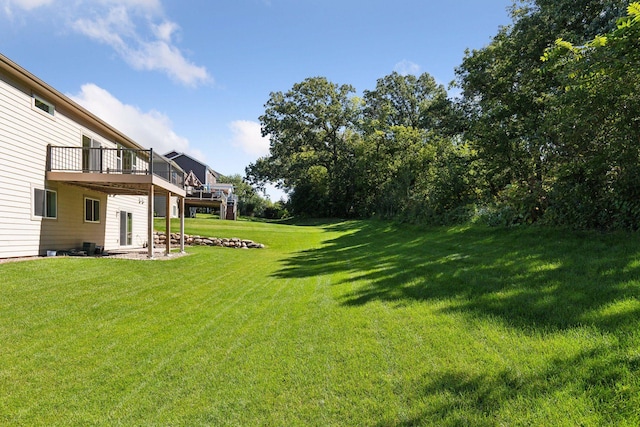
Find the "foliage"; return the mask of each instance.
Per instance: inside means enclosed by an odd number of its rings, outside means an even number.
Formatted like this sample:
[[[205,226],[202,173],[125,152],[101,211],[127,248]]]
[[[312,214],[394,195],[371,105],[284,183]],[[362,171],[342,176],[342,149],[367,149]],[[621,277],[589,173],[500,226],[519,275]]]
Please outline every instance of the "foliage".
[[[251,182],[259,184],[266,181],[279,182],[286,188],[294,189],[290,203],[298,213],[306,213],[320,216],[329,215],[340,216],[346,214],[342,201],[350,198],[349,166],[352,156],[348,133],[359,113],[358,102],[350,96],[355,90],[349,85],[338,86],[321,77],[315,77],[294,85],[290,91],[272,93],[266,105],[265,114],[260,117],[263,136],[270,137],[270,153],[268,157],[260,159],[247,168],[247,175]]]
[[[534,222],[540,219],[551,204],[549,192],[553,190],[557,178],[558,148],[567,143],[558,131],[558,122],[564,122],[564,107],[554,103],[563,85],[556,73],[545,73],[540,58],[547,47],[560,37],[578,44],[583,43],[599,33],[610,29],[625,2],[618,0],[538,0],[522,2],[512,9],[513,24],[500,30],[488,47],[468,52],[457,71],[457,84],[463,90],[465,109],[469,115],[470,125],[466,135],[478,152],[486,185],[487,204],[497,204],[514,213],[509,223]]]
[[[247,168],[247,176],[255,185],[265,181],[277,182],[292,190],[289,205],[293,213],[320,216],[403,218],[412,221],[426,220],[432,223],[451,222],[455,216],[450,213],[470,202],[469,169],[464,167],[470,160],[468,146],[454,138],[451,123],[460,122],[456,110],[447,98],[445,89],[426,73],[418,77],[392,74],[379,80],[375,90],[365,92],[363,99],[350,96],[354,88],[333,84],[322,78],[308,79],[296,85],[287,94],[274,93],[266,106],[266,113],[261,117],[264,135],[271,137],[271,151],[268,157],[260,159]]]
[[[269,203],[264,210],[262,217],[268,219],[284,219],[289,217],[290,215],[287,207],[287,203],[282,201],[278,201],[274,203]]]
[[[557,149],[556,192],[552,194],[554,207],[552,213],[554,222],[574,225],[583,228],[638,228],[640,224],[640,145],[640,120],[637,114],[640,109],[640,53],[640,3],[632,3],[628,8],[628,16],[619,20],[615,29],[577,47],[561,38],[557,40],[554,48],[547,50],[542,58],[547,64],[548,72],[557,76],[565,89],[549,102],[554,109],[553,120],[559,124],[557,131],[564,143]]]
[[[379,80],[374,91],[365,91],[363,118],[361,125],[364,144],[370,146],[360,155],[359,164],[371,168],[365,173],[369,179],[367,193],[371,195],[366,211],[383,218],[392,218],[436,224],[460,221],[464,215],[456,218],[456,211],[470,202],[470,153],[467,146],[452,135],[456,134],[453,124],[456,111],[448,98],[443,85],[437,85],[433,77],[425,73],[418,77],[410,75],[404,76],[393,73]]]
[[[395,127],[401,127],[430,130],[438,129],[440,123],[448,113],[448,104],[447,93],[442,85],[438,85],[433,77],[426,73],[419,76],[409,75],[404,76],[395,72],[378,80],[374,91],[364,91],[364,99],[365,103],[364,112],[368,126],[379,130],[383,130]]]
[[[378,80],[374,90],[364,90],[362,98],[354,96],[354,88],[347,85],[339,86],[317,76],[295,85],[286,93],[272,93],[262,117],[263,134],[271,138],[271,154],[246,168],[249,181],[258,186],[270,180],[291,191],[290,212],[315,216],[377,217],[432,224],[462,222],[478,212],[492,224],[514,225],[538,223],[588,229],[640,229],[640,132],[638,87],[640,63],[638,3],[616,0],[522,0],[511,8],[512,25],[500,29],[487,47],[467,52],[456,72],[456,85],[463,95],[454,101],[448,98],[446,90],[427,73],[417,76],[393,73]],[[629,16],[616,21],[626,7]]]
[[[229,183],[234,185],[234,192],[238,199],[238,211],[240,216],[263,216],[264,212],[270,202],[262,197],[257,190],[252,187],[249,183],[244,180],[240,174],[236,174],[229,176],[220,176],[217,182],[224,183]]]

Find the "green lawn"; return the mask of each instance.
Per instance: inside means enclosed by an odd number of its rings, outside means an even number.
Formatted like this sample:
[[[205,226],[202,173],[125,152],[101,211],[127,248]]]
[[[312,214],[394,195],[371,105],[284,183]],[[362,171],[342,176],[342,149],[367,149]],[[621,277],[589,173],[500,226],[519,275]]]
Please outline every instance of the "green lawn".
[[[640,243],[636,234],[600,234],[538,229],[492,229],[480,227],[422,228],[379,222],[355,221],[294,225],[200,218],[186,221],[187,232],[207,236],[248,238],[268,245],[265,250],[189,247],[190,255],[169,261],[141,261],[110,259],[54,258],[0,265],[0,425],[197,425],[232,426],[353,425],[371,426],[452,425],[640,425]]]

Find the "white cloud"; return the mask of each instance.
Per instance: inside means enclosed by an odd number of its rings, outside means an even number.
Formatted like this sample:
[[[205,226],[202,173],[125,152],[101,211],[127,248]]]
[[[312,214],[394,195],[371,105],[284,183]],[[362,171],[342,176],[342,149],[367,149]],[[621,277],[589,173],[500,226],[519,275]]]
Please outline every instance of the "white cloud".
[[[73,100],[122,132],[141,145],[146,148],[152,148],[161,154],[174,150],[188,153],[198,158],[204,157],[199,151],[189,150],[189,142],[186,138],[178,136],[172,129],[172,122],[165,114],[155,111],[144,112],[134,106],[123,103],[107,91],[94,84],[84,84],[78,94],[69,96]]]
[[[16,6],[24,10],[29,11],[36,8],[53,3],[54,0],[7,0],[3,3],[5,3],[5,10],[9,15],[12,5]]]
[[[150,13],[158,13],[162,11],[162,6],[160,0],[96,0],[101,4],[117,6],[123,6],[129,9],[136,9]],[[95,3],[95,0],[92,1]]]
[[[135,36],[135,27],[129,18],[127,10],[121,6],[110,10],[106,17],[93,19],[77,19],[73,24],[73,29],[95,40],[109,45],[119,51],[126,51],[127,47],[123,37],[130,37]]]
[[[151,2],[106,0],[110,3],[116,3],[104,14],[91,18],[78,18],[73,21],[72,28],[90,38],[110,46],[128,63],[136,70],[158,70],[164,72],[174,80],[185,85],[193,87],[213,81],[205,67],[198,66],[187,60],[180,49],[173,43],[173,39],[180,27],[176,23],[166,20],[159,23],[147,22],[148,29],[147,34],[143,34],[144,29],[136,23],[136,6],[140,4],[146,9],[153,10],[156,6]]]
[[[398,73],[403,76],[412,75],[416,75],[420,74],[421,68],[419,65],[407,60],[403,60],[394,66],[394,70]]]
[[[179,29],[178,25],[169,21],[165,21],[158,25],[152,25],[153,32],[159,39],[166,42],[170,42],[173,34]]]
[[[194,87],[212,80],[205,67],[196,66],[185,59],[180,50],[172,44],[162,40],[140,43],[139,47],[135,49],[128,48],[123,51],[122,55],[126,61],[136,69],[141,70],[160,70],[165,72],[173,79],[185,85]]]
[[[35,9],[48,5],[52,4],[55,0],[0,0],[0,7],[1,11],[5,14],[8,19],[12,21],[16,18],[14,10],[18,12],[21,10],[28,13]]]
[[[261,127],[259,123],[251,121],[241,120],[230,122],[229,127],[233,135],[232,138],[232,144],[237,147],[241,148],[247,154],[257,157],[266,156],[269,152],[269,138],[261,136]]]
[[[0,4],[8,17],[13,18],[13,8],[19,8],[27,12],[46,5],[54,5],[48,19],[66,26],[77,32],[98,42],[109,46],[116,51],[121,58],[136,70],[155,71],[163,72],[173,80],[183,85],[192,87],[211,83],[213,80],[206,68],[190,61],[175,42],[179,35],[180,25],[164,17],[161,0],[77,0],[73,2],[58,0],[0,0]]]

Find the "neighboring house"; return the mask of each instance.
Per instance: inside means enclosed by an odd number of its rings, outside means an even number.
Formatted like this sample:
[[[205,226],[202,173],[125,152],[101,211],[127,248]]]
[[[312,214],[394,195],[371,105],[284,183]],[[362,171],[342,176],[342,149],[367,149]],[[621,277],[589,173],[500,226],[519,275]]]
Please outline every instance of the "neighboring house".
[[[220,174],[205,164],[193,158],[186,154],[173,151],[165,154],[165,157],[175,162],[188,174],[193,173],[204,187],[210,186],[216,184]]]
[[[149,256],[153,258],[153,230],[154,194],[175,195],[182,204],[186,193],[184,186],[184,171],[175,163],[145,148],[7,58],[0,54],[0,258],[46,255],[50,251],[86,248],[85,242],[110,250],[148,247]]]
[[[217,183],[220,174],[207,165],[183,153],[172,151],[163,156],[179,165],[187,174],[185,180],[185,186],[187,193],[185,201],[187,211],[194,213],[197,208],[215,208],[220,210],[220,219],[237,220],[237,198],[233,193],[233,184]],[[166,203],[166,198],[159,195],[156,199],[156,216],[165,217],[167,211],[164,207]],[[172,199],[169,205],[169,215],[174,218],[179,211],[176,199]]]

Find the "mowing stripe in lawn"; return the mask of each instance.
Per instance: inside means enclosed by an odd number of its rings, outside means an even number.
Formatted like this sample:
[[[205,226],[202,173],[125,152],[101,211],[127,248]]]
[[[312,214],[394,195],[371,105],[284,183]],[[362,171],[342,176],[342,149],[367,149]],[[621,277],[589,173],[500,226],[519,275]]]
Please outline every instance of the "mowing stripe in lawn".
[[[268,245],[260,251],[197,247],[187,249],[191,255],[164,262],[97,259],[52,259],[0,265],[0,425],[324,425],[638,425],[640,401],[640,245],[632,236],[574,233],[549,230],[496,230],[473,226],[430,229],[379,222],[354,221],[307,225],[220,221],[200,218],[187,220],[189,234],[248,238]]]

